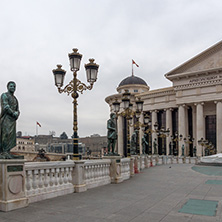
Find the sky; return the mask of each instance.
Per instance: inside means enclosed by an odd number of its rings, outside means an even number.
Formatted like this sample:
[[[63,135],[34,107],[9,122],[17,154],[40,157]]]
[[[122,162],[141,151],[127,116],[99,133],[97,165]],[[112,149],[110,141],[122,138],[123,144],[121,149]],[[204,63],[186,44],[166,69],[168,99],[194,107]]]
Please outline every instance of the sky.
[[[140,66],[134,68],[134,74],[145,80],[152,90],[172,86],[171,82],[164,77],[165,74],[178,66],[221,40],[222,0],[109,0],[0,0],[0,68],[1,72],[0,85],[0,94],[7,91],[6,84],[11,80],[16,82],[17,86],[15,94],[19,102],[20,116],[17,122],[17,131],[22,131],[23,135],[36,135],[36,120],[42,125],[38,129],[38,135],[48,135],[50,131],[54,131],[56,136],[60,136],[61,132],[66,132],[69,138],[72,134],[73,122],[73,109],[72,98],[63,93],[59,94],[54,82],[52,70],[56,68],[56,64],[63,64],[62,68],[66,70],[65,85],[69,83],[72,78],[72,74],[69,66],[68,53],[71,53],[73,48],[77,48],[83,56],[77,78],[87,84],[84,64],[88,63],[88,58],[94,58],[99,67],[98,78],[92,90],[85,91],[78,97],[78,131],[80,138],[94,134],[106,135],[106,125],[110,111],[105,99],[109,95],[115,94],[118,84],[125,78],[131,75],[132,58]]]

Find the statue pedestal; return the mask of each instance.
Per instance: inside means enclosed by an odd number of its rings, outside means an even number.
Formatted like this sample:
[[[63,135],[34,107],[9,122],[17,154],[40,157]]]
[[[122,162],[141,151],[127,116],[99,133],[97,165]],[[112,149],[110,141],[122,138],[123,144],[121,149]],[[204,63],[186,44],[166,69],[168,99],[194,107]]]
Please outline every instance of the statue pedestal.
[[[119,156],[104,156],[103,159],[110,159],[111,161],[110,171],[111,183],[113,183],[118,184],[116,183],[121,183],[123,180],[121,173],[121,158],[123,157]]]
[[[28,198],[25,197],[25,169],[24,164],[25,160],[12,159],[8,160],[4,160],[0,159],[0,210],[3,211],[10,211],[15,209],[22,208],[28,206]]]
[[[139,173],[140,171],[140,157],[137,155],[132,155],[130,156],[134,158],[134,173]]]

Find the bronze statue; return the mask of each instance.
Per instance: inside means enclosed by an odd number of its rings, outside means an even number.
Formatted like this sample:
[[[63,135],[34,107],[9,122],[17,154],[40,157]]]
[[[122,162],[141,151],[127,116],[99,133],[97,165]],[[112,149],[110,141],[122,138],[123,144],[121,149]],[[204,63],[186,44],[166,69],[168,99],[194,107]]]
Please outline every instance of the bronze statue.
[[[196,157],[196,153],[197,151],[196,146],[194,146],[193,151],[193,156]]]
[[[131,155],[136,155],[137,154],[136,150],[137,144],[138,130],[135,130],[132,135],[131,137],[130,146]]]
[[[157,139],[155,138],[153,142],[154,152],[154,154],[157,154]]]
[[[18,105],[18,101],[14,95],[15,90],[16,86],[15,82],[11,81],[7,83],[7,86],[8,92],[2,94],[1,97],[1,105],[0,126],[0,159],[7,159],[20,158],[17,156],[13,156],[15,155],[10,154],[10,150],[14,147],[16,146],[16,121],[18,118],[20,113],[19,110]]]
[[[182,155],[180,156],[184,156],[184,152],[185,148],[183,143],[181,149],[182,151]]]
[[[115,148],[117,137],[117,133],[115,119],[116,115],[113,113],[111,113],[110,116],[110,118],[107,122],[107,126],[108,134],[107,132],[108,144],[108,155],[116,154],[115,153]]]
[[[144,134],[142,138],[142,154],[145,154],[146,147],[148,144],[148,143],[146,139],[146,134]]]

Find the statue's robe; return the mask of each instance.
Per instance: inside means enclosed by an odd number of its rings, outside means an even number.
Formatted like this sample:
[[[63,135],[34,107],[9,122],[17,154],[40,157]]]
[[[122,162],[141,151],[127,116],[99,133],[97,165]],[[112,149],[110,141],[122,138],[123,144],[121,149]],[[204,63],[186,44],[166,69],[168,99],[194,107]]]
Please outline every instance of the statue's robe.
[[[15,96],[11,94],[8,92],[1,94],[1,106],[0,125],[0,153],[9,153],[12,148],[16,146],[16,121],[18,117],[17,115],[17,118],[14,114],[16,111],[19,112],[18,105],[18,101]]]
[[[115,122],[111,119],[110,118],[107,122],[107,130],[108,128],[107,136],[108,140],[116,140],[117,138],[116,126]]]

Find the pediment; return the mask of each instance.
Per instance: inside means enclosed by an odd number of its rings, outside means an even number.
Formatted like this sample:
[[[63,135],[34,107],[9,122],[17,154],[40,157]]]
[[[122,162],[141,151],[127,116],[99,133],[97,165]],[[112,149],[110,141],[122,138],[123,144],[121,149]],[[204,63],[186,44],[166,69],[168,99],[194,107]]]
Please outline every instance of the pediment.
[[[221,41],[216,44],[199,54],[181,65],[173,70],[167,73],[165,76],[170,79],[174,76],[178,74],[187,73],[198,72],[215,69],[220,68],[222,67],[222,41]]]

